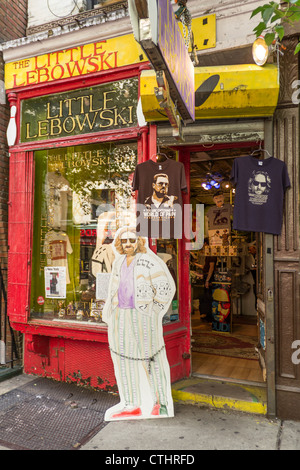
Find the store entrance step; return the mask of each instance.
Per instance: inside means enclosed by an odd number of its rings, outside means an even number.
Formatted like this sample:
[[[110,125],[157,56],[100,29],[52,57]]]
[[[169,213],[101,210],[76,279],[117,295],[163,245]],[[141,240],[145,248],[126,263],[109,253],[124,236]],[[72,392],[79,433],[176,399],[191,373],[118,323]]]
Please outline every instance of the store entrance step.
[[[255,385],[228,382],[224,380],[219,380],[193,377],[185,379],[172,384],[172,391],[173,401],[178,402],[192,404],[203,406],[207,406],[220,409],[234,410],[263,415],[267,415],[267,394],[265,384]]]

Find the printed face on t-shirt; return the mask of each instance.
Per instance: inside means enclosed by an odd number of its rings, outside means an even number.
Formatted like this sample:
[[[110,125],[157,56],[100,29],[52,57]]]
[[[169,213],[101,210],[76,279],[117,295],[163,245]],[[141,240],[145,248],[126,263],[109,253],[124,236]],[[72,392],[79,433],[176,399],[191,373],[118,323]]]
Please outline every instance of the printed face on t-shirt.
[[[254,179],[253,184],[252,182],[253,188],[253,192],[254,190],[255,194],[262,194],[265,192],[267,185],[266,176],[263,174],[257,174]]]
[[[263,171],[253,171],[248,183],[248,190],[249,200],[252,204],[256,205],[260,205],[268,203],[268,198],[271,187],[271,179],[267,173]]]
[[[167,177],[165,176],[158,176],[152,185],[157,197],[161,198],[165,196],[168,192],[169,186],[169,181]]]

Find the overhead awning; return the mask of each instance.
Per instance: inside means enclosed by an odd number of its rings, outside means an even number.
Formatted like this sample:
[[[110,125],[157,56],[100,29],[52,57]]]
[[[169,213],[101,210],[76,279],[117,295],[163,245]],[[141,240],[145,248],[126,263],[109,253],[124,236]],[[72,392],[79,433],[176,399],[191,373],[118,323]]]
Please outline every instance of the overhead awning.
[[[269,117],[273,115],[278,102],[279,90],[279,79],[277,65],[269,64],[262,67],[252,64],[206,67],[195,67],[195,119],[241,118],[252,117]],[[168,120],[167,115],[161,107],[155,95],[154,88],[158,86],[157,84],[155,71],[147,70],[142,72],[140,84],[140,93],[143,112],[147,122],[164,121]]]

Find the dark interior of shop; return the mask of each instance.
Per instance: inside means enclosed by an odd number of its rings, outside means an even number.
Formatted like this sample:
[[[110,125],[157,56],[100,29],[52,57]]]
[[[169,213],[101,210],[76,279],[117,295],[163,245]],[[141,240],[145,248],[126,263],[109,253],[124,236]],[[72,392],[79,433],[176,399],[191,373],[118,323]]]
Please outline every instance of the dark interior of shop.
[[[207,317],[207,296],[203,268],[207,254],[212,255],[211,248],[190,253],[190,265],[192,296],[191,324],[192,328],[192,368],[193,374],[216,377],[228,380],[252,382],[263,382],[263,374],[258,359],[257,350],[259,331],[256,309],[256,298],[259,279],[257,274],[258,256],[257,249],[261,239],[254,233],[241,233],[231,230],[227,245],[236,246],[235,256],[217,256],[214,268],[214,278],[211,286],[217,293],[217,281],[221,279],[228,281],[226,284],[228,288],[227,297],[228,302],[218,304],[230,309],[229,331],[227,331],[221,320],[216,329],[213,324],[212,316]],[[253,153],[256,147],[250,146],[219,149],[210,148],[190,153],[190,187],[191,203],[196,204],[204,204],[206,215],[208,208],[214,206],[214,195],[221,190],[224,196],[224,204],[234,205],[234,189],[230,183],[230,175],[233,162],[235,158]],[[257,158],[264,158],[257,151]],[[223,254],[221,251],[212,254]],[[207,237],[207,228],[204,233]],[[212,180],[216,185],[211,184]]]

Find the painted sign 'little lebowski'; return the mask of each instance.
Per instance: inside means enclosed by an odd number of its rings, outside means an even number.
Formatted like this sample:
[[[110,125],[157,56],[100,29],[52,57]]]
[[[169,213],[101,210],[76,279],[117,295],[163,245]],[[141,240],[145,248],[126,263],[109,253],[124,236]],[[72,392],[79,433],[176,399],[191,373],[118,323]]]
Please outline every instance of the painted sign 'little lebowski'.
[[[139,63],[147,60],[140,47],[136,42],[132,34],[70,48],[59,51],[50,52],[46,54],[12,62],[5,64],[5,86],[7,90],[10,89],[23,87],[66,79],[109,70],[135,63]]]
[[[132,78],[87,88],[75,90],[63,93],[49,95],[23,100],[21,111],[21,142],[35,141],[103,131],[137,126],[136,110],[138,97],[138,78]]]

